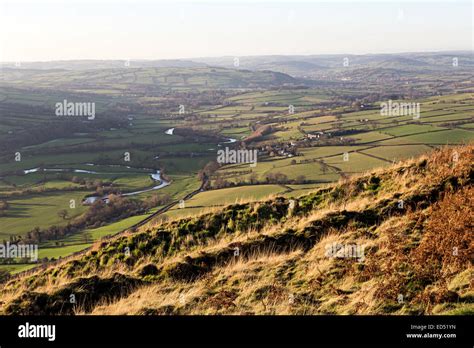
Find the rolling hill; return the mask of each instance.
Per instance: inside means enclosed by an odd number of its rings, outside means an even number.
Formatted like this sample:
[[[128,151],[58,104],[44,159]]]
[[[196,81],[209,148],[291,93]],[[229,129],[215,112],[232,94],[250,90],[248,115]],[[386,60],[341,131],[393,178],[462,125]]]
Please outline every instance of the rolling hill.
[[[270,71],[254,71],[239,69],[232,69],[217,67],[173,67],[130,67],[78,70],[52,69],[48,70],[36,69],[23,69],[3,68],[3,74],[2,85],[13,87],[33,84],[37,87],[83,92],[97,91],[102,94],[104,90],[110,90],[125,91],[133,87],[138,92],[143,88],[169,89],[174,88],[184,89],[199,88],[242,88],[277,87],[287,84],[300,84],[304,82],[283,73]]]
[[[305,55],[283,56],[276,55],[268,56],[249,56],[239,57],[241,67],[246,69],[257,70],[267,69],[277,71],[292,71],[294,76],[298,76],[307,75],[315,72],[320,71],[326,74],[332,74],[336,71],[327,71],[328,69],[345,70],[349,70],[352,68],[391,68],[403,70],[429,70],[433,71],[448,70],[452,67],[453,57],[458,57],[459,69],[466,69],[471,68],[474,64],[474,60],[471,52],[465,51],[454,51],[452,52],[399,53],[397,54],[366,54],[362,55],[346,54],[316,55]],[[206,58],[192,59],[198,63],[202,63],[214,66],[219,66],[231,68],[233,63],[233,57],[217,57],[213,58]],[[346,57],[349,64],[345,67],[342,63]]]
[[[100,241],[87,252],[20,275],[4,282],[0,290],[0,310],[2,314],[149,314],[153,315],[170,314],[473,314],[474,284],[472,217],[474,204],[473,171],[474,145],[466,145],[436,150],[426,155],[331,184],[294,199],[278,197],[251,203],[235,204],[196,216],[148,225],[137,231],[129,231],[112,239]]]

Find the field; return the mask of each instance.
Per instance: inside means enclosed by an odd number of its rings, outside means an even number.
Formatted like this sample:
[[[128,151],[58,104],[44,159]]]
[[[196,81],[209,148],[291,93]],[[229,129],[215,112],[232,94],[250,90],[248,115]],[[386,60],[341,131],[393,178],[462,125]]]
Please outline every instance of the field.
[[[421,316],[444,315],[473,315],[472,262],[469,253],[453,255],[451,251],[456,246],[462,251],[470,249],[474,191],[472,184],[473,145],[449,147],[339,182],[289,200],[281,197],[246,203],[239,197],[241,190],[246,198],[262,200],[268,193],[286,188],[266,185],[210,190],[186,201],[196,209],[211,203],[240,203],[229,206],[209,208],[206,215],[176,215],[174,221],[147,225],[125,234],[96,243],[91,250],[12,278],[0,288],[0,314],[7,315],[47,314],[52,315],[339,315],[411,315]],[[332,245],[349,245],[354,252],[342,255],[332,253]],[[75,293],[80,305],[62,299]],[[423,294],[427,291],[434,296],[431,302],[424,301]],[[66,251],[73,252],[87,245],[77,244]],[[408,294],[409,301],[400,301],[400,294]],[[454,151],[459,154],[456,164],[452,165]],[[9,271],[18,272],[18,267],[7,265]],[[58,250],[54,255],[59,258],[66,249]],[[91,280],[102,287],[90,286]],[[117,296],[110,301],[111,290]],[[400,208],[401,197],[406,205]],[[129,255],[122,251],[127,248],[131,251]],[[445,296],[448,287],[450,296]]]
[[[419,118],[412,115],[384,116],[381,112],[381,104],[392,98],[393,94],[403,95],[407,91],[402,83],[394,83],[384,94],[376,93],[375,86],[338,84],[334,79],[323,82],[270,71],[257,71],[201,66],[184,68],[152,68],[80,70],[50,70],[6,69],[4,79],[0,85],[0,203],[0,239],[14,241],[32,239],[32,231],[66,227],[94,211],[87,198],[117,196],[136,207],[99,221],[89,222],[63,235],[38,240],[40,258],[54,259],[67,256],[90,246],[94,241],[123,231],[151,216],[157,221],[195,215],[234,203],[264,200],[273,196],[298,197],[327,184],[426,153],[437,147],[470,143],[474,138],[474,93],[466,88],[472,81],[464,72],[454,76],[444,75],[447,92],[431,96],[425,88],[409,101],[420,105]],[[96,118],[91,120],[55,116],[54,104],[64,99],[79,100],[85,99],[96,102]],[[218,150],[252,149],[257,151],[257,163],[216,163]],[[32,265],[0,265],[0,267],[17,271]],[[403,102],[406,97],[392,102]]]

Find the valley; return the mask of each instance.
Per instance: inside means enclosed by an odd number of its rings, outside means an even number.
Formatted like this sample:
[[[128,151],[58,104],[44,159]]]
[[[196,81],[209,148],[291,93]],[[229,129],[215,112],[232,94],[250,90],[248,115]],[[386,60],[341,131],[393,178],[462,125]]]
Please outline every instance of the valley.
[[[332,183],[365,173],[375,168],[387,168],[401,161],[424,154],[441,147],[467,144],[474,139],[474,84],[471,67],[472,57],[453,74],[447,58],[440,58],[437,64],[430,65],[420,57],[414,58],[425,64],[418,74],[415,68],[376,55],[368,59],[363,69],[374,73],[369,89],[357,80],[363,68],[359,65],[347,69],[328,64],[325,76],[297,73],[292,76],[281,61],[275,70],[260,70],[257,63],[249,69],[213,65],[203,62],[180,62],[181,67],[152,67],[159,62],[131,62],[128,67],[112,62],[90,62],[79,68],[71,61],[68,66],[57,68],[24,64],[19,69],[3,65],[0,86],[0,134],[2,146],[0,153],[0,238],[5,241],[38,243],[40,264],[47,264],[89,248],[99,240],[137,227],[140,223],[152,225],[222,209],[231,204],[259,201],[274,197],[297,198]],[[57,115],[55,105],[65,100],[75,103],[94,103],[96,117]],[[256,165],[245,163],[218,163],[219,150],[256,152]],[[382,103],[418,103],[419,115],[384,114]],[[39,265],[20,260],[7,260],[0,269],[14,273]],[[429,70],[444,77],[437,88],[433,89],[436,79],[428,78]],[[344,59],[339,56],[330,62]]]

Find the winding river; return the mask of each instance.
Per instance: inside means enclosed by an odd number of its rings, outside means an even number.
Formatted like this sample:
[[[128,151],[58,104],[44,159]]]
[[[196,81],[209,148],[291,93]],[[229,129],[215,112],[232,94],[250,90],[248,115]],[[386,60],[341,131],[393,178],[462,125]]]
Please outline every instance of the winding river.
[[[158,169],[155,173],[149,173],[150,177],[156,182],[159,182],[159,184],[150,188],[142,190],[131,192],[121,194],[121,196],[132,196],[151,191],[160,189],[171,184],[161,177],[161,173]],[[79,169],[53,168],[46,168],[42,171],[49,172],[69,172],[91,174],[124,174],[122,173],[117,173],[105,172],[101,173],[99,172]],[[86,198],[83,202],[85,204],[91,204],[100,199],[107,200],[107,196],[102,197],[98,196],[91,196]],[[31,169],[24,170],[24,175],[28,174],[33,173],[40,171],[40,167]],[[87,165],[93,166],[94,164],[87,163]],[[128,165],[127,168],[131,168]]]
[[[45,172],[71,172],[76,173],[96,175],[101,174],[122,174],[124,173],[100,172],[89,170],[78,169],[58,168],[46,168],[42,169],[38,167],[37,168],[27,169],[23,171],[25,175],[38,172],[41,170]],[[150,188],[142,190],[131,192],[121,194],[121,196],[132,196],[151,191],[158,190],[167,186],[171,183],[162,178],[159,170],[157,170],[156,173],[151,173],[149,174],[154,181],[159,183],[159,184]],[[102,197],[98,196],[91,196],[86,198],[83,202],[85,204],[91,204],[100,199],[107,201],[107,196]],[[227,141],[221,142],[217,145],[236,143],[237,139],[231,138],[227,138]],[[167,130],[166,129],[165,134],[173,136],[175,128],[171,128]],[[94,166],[94,163],[87,163],[84,165],[90,166]],[[110,167],[122,167],[119,165],[110,165]],[[126,166],[126,168],[130,169],[130,166]]]

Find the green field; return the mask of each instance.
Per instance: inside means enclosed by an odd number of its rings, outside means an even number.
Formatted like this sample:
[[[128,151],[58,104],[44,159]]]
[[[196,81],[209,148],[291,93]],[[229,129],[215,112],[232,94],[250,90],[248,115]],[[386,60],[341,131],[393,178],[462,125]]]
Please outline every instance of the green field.
[[[45,228],[54,225],[63,225],[67,224],[67,219],[63,219],[57,215],[57,211],[65,209],[69,212],[69,217],[72,218],[79,215],[85,211],[86,207],[80,204],[85,194],[84,192],[71,192],[65,193],[57,192],[59,193],[44,194],[33,196],[28,196],[16,199],[8,200],[11,206],[6,216],[1,217],[0,238],[8,240],[10,235],[22,235],[36,227]],[[76,208],[70,210],[70,200],[75,200]]]
[[[140,193],[126,198],[143,204],[157,197],[165,197],[167,202],[177,202],[192,194],[181,210],[177,204],[164,214],[169,218],[190,215],[242,201],[265,199],[272,195],[296,197],[327,183],[425,153],[439,146],[468,143],[474,140],[474,93],[452,88],[449,94],[433,96],[432,91],[415,78],[420,95],[411,101],[420,103],[421,117],[415,121],[411,115],[381,116],[380,105],[393,95],[403,95],[406,91],[403,86],[360,85],[353,83],[351,88],[332,80],[326,84],[274,72],[202,66],[191,68],[157,68],[77,70],[30,70],[8,71],[0,86],[0,139],[0,200],[8,207],[0,216],[0,239],[23,238],[35,227],[42,229],[65,225],[91,208],[80,203],[89,195],[103,195],[109,190],[117,195],[146,190],[158,185],[150,176],[159,170],[171,184],[157,190]],[[40,256],[50,258],[63,257],[85,248],[98,239],[125,230],[167,204],[159,203],[123,220],[110,219],[86,228],[60,239],[40,242]],[[59,119],[54,115],[54,103],[62,99],[80,100],[86,94],[97,103],[98,118],[94,121]],[[202,173],[208,164],[217,161],[217,151],[226,147],[233,149],[253,149],[258,151],[258,165],[221,163],[210,173]],[[64,209],[69,213],[66,219],[57,214]],[[22,171],[36,168],[40,170],[27,174]],[[71,200],[75,200],[76,208],[69,209]],[[16,272],[21,266],[7,266]],[[463,79],[463,89],[470,85]],[[353,101],[363,101],[363,108]],[[180,113],[179,105],[186,106]],[[173,128],[172,134],[164,133]],[[14,158],[19,152],[21,159]]]

